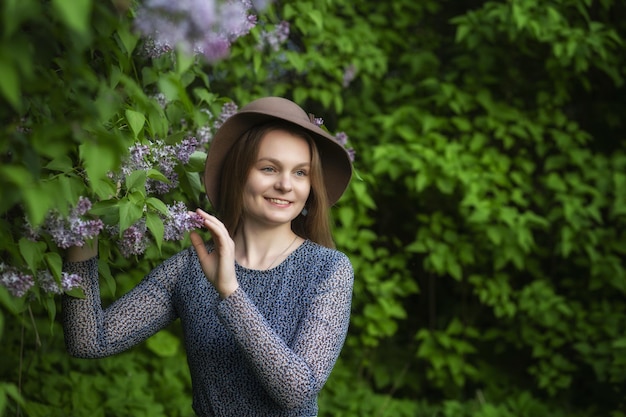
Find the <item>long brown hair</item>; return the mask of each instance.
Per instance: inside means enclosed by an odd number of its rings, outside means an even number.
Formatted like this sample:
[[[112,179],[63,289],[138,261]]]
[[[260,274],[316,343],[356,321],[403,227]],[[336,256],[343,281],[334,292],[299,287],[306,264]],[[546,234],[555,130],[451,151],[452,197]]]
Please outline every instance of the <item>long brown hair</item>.
[[[315,142],[311,136],[302,129],[292,124],[276,120],[253,127],[236,140],[224,161],[223,169],[220,180],[219,197],[215,210],[233,238],[241,226],[243,218],[243,191],[250,172],[257,159],[261,141],[266,134],[275,130],[284,130],[307,141],[309,145],[311,154],[310,178],[311,188],[309,196],[305,205],[306,214],[300,214],[292,222],[292,230],[301,237],[330,248],[335,248],[332,238],[329,214],[328,199],[323,176],[321,159]]]

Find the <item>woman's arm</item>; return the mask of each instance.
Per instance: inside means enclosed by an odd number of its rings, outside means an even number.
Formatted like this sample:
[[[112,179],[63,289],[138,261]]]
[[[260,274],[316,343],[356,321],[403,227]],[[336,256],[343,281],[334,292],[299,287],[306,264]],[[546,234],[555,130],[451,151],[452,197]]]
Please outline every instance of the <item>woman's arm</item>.
[[[102,307],[99,288],[97,250],[68,250],[67,261],[64,266],[64,271],[80,275],[83,279],[84,299],[63,295],[62,306],[63,326],[67,350],[73,356],[85,358],[94,358],[108,356],[124,351],[144,340],[173,321],[176,317],[171,295],[173,277],[185,268],[185,261],[188,257],[188,252],[183,252],[173,257],[154,270],[133,289],[106,308]]]

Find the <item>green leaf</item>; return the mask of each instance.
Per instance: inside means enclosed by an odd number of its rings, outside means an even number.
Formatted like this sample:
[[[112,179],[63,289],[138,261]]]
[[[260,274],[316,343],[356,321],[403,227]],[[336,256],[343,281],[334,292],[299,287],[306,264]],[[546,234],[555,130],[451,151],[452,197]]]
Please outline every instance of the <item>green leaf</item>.
[[[314,22],[317,27],[320,31],[323,27],[323,17],[322,13],[318,10],[312,10],[309,12],[309,16],[313,22]]]
[[[139,39],[138,37],[125,27],[121,27],[117,30],[117,34],[121,42],[124,47],[126,54],[130,57]]]
[[[195,151],[190,157],[188,164],[186,166],[186,170],[192,172],[202,172],[204,171],[207,154],[204,152],[199,151]]]
[[[102,257],[98,259],[98,270],[100,274],[103,278],[105,284],[109,291],[110,296],[114,298],[116,291],[116,282],[111,272],[110,265],[108,261]]]
[[[148,178],[154,179],[160,181],[168,183],[170,182],[168,178],[163,174],[159,171],[155,169],[148,169],[147,174]]]
[[[17,69],[13,66],[11,61],[6,57],[4,51],[0,50],[0,92],[16,111],[20,111],[22,103],[21,104],[20,80]]]
[[[155,197],[150,197],[146,199],[146,203],[148,207],[152,208],[165,215],[169,215],[169,209],[168,209],[166,204],[161,200]]]
[[[90,15],[92,7],[92,0],[52,0],[53,6],[61,18],[68,27],[78,32],[82,36],[87,36],[89,29]]]
[[[131,226],[140,219],[143,215],[143,205],[137,205],[126,199],[124,200],[120,200],[119,205],[120,227],[120,234]]]
[[[63,261],[61,257],[58,253],[54,252],[49,252],[44,255],[44,257],[47,265],[50,270],[56,279],[60,281],[62,274],[62,267]]]
[[[60,156],[55,158],[48,163],[45,167],[46,169],[54,171],[58,171],[66,173],[70,172],[74,170],[74,164],[72,160],[66,155]]]
[[[137,138],[139,134],[143,128],[145,124],[146,120],[145,116],[141,113],[130,109],[125,110],[125,115],[132,132],[133,132],[135,138]]]
[[[78,287],[64,292],[65,294],[72,297],[81,299],[85,299],[86,297],[82,288],[78,288]]]
[[[117,213],[119,213],[118,204],[117,200],[105,200],[94,203],[89,213],[96,216],[108,216]]]
[[[111,148],[107,146],[102,146],[90,141],[86,142],[79,146],[80,155],[83,160],[88,179],[91,186],[95,193],[101,197],[108,198],[111,192],[111,182],[108,177],[108,173],[114,170],[119,157],[117,153]]]
[[[177,352],[180,345],[180,340],[175,336],[171,333],[166,330],[161,330],[146,341],[146,344],[149,349],[157,355],[161,357],[170,357],[174,356]]]
[[[39,264],[42,262],[44,253],[47,245],[43,242],[34,242],[30,240],[25,238],[21,238],[18,244],[20,253],[28,266],[31,272],[31,273],[35,274],[39,268]]]
[[[162,244],[164,237],[164,227],[163,222],[157,214],[149,212],[146,217],[146,225],[152,234],[158,247],[159,251],[161,250]]]
[[[145,196],[145,186],[147,175],[146,171],[142,170],[136,170],[126,177],[125,182],[126,187],[129,192],[132,192],[136,190],[140,192]]]

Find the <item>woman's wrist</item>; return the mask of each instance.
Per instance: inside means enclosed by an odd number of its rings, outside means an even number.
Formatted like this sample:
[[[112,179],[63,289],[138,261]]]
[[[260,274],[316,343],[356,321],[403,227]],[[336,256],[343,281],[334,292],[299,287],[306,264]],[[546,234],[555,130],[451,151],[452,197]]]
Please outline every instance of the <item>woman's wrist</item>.
[[[66,260],[69,262],[82,262],[97,256],[98,254],[98,244],[97,237],[91,241],[87,242],[82,246],[73,246],[67,249],[66,254]]]
[[[239,284],[235,283],[234,285],[229,285],[224,287],[226,288],[222,288],[218,289],[218,293],[220,294],[221,299],[225,299],[227,298],[239,288]]]

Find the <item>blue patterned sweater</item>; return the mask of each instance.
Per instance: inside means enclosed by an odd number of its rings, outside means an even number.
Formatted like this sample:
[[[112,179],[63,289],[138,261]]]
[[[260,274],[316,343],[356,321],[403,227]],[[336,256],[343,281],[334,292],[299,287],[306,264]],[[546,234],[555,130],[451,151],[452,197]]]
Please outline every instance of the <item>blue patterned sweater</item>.
[[[341,252],[323,247],[307,240],[277,266],[268,270],[251,270],[236,263],[236,272],[240,287],[226,299],[221,299],[202,271],[194,249],[190,248],[175,255],[156,268],[133,289],[105,309],[101,306],[96,257],[83,262],[66,263],[65,270],[83,276],[86,299],[63,296],[63,325],[67,349],[71,355],[83,358],[97,358],[119,353],[139,343],[180,317],[184,334],[184,341],[193,385],[193,408],[199,417],[220,416],[310,417],[317,415],[317,397],[336,361],[344,342],[349,322],[353,280],[353,270],[349,259]]]

